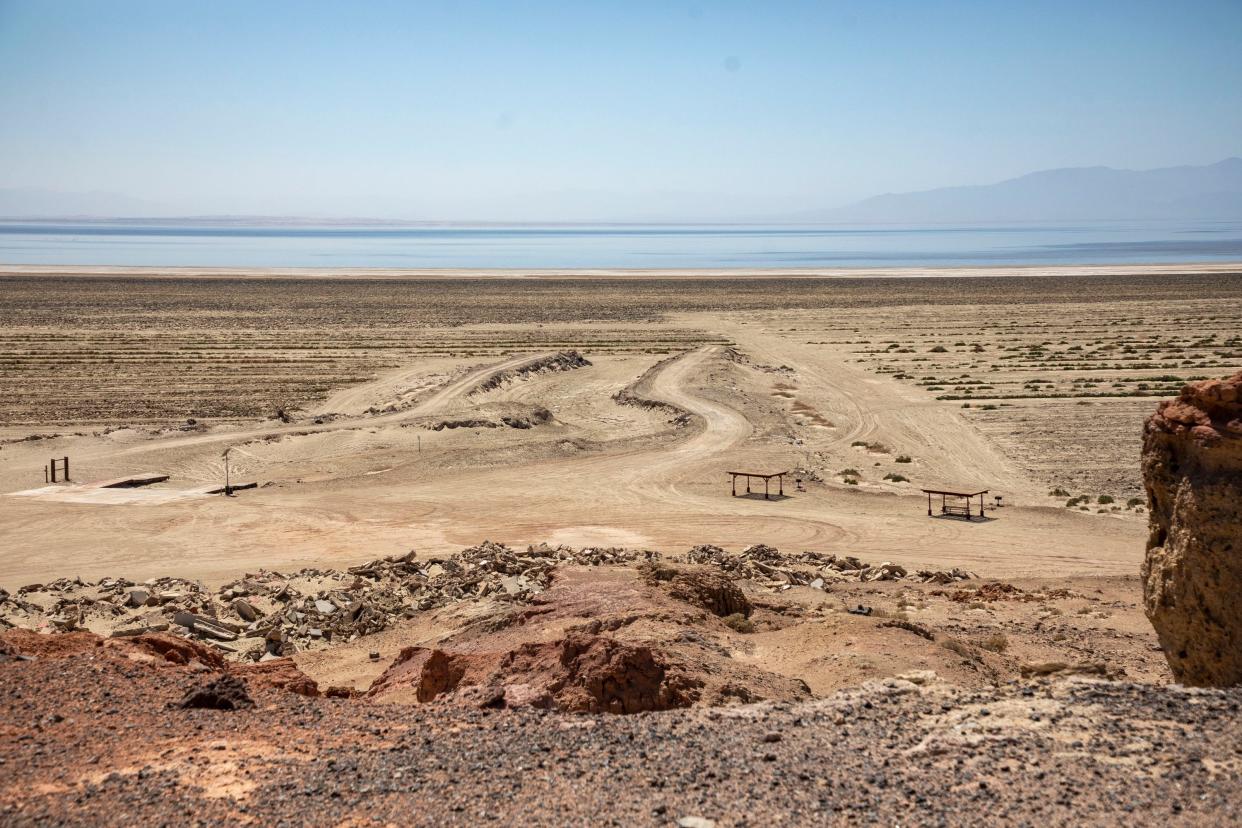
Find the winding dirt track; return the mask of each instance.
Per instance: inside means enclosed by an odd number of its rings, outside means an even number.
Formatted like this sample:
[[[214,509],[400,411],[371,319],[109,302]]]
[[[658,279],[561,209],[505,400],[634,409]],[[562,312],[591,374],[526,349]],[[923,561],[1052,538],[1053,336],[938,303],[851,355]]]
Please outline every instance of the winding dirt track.
[[[651,381],[650,395],[698,415],[691,430],[637,444],[425,473],[412,457],[413,430],[399,427],[412,419],[472,404],[463,398],[490,376],[538,360],[543,354],[517,356],[468,371],[408,409],[376,416],[347,417],[319,425],[276,424],[238,431],[170,436],[123,445],[100,441],[74,455],[154,469],[181,468],[183,476],[213,476],[220,446],[279,437],[324,441],[314,449],[337,467],[355,463],[355,472],[303,486],[294,481],[233,499],[211,498],[161,506],[101,507],[6,498],[0,526],[10,551],[0,562],[0,584],[61,575],[122,574],[139,578],[172,573],[222,579],[259,566],[341,565],[415,547],[430,552],[452,551],[487,538],[518,544],[547,540],[575,545],[627,545],[675,551],[706,542],[734,548],[757,542],[856,554],[867,560],[892,560],[912,566],[962,566],[988,575],[1133,572],[1142,550],[1140,528],[1050,508],[1009,508],[998,521],[974,525],[928,518],[921,496],[818,488],[781,501],[730,497],[725,471],[743,455],[764,462],[753,424],[743,411],[694,391],[712,365],[721,365],[719,346],[708,346],[669,360]],[[1025,491],[1037,484],[1019,478],[992,446],[945,406],[912,401],[897,384],[782,343],[778,356],[796,369],[801,392],[819,401],[840,425],[835,441],[844,452],[855,439],[894,439],[919,446],[929,465],[949,475]],[[763,338],[741,329],[729,333],[758,359],[775,359],[777,352]],[[386,467],[368,472],[379,443],[394,440]],[[56,553],[49,556],[47,542],[56,537]],[[787,449],[770,462],[788,462]],[[408,375],[396,372],[384,380],[394,382]]]

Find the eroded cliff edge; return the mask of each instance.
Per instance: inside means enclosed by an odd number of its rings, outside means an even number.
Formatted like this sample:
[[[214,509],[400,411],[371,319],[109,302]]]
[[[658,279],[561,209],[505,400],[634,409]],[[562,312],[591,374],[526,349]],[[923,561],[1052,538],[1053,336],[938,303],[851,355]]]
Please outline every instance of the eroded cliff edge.
[[[1142,573],[1146,614],[1154,626],[1172,670],[1181,683],[1199,686],[1242,685],[1242,374],[1222,380],[1209,380],[1186,386],[1176,399],[1164,401],[1145,423],[1142,469],[1149,502],[1150,533]]]

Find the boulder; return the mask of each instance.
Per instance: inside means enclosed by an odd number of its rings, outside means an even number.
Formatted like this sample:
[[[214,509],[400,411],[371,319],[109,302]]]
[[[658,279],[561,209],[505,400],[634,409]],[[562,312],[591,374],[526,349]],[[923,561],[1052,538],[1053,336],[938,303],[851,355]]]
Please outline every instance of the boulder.
[[[1225,686],[1242,684],[1242,602],[1236,598],[1242,591],[1242,376],[1241,372],[1228,379],[1206,381],[1184,387],[1178,399],[1162,402],[1145,423],[1142,465],[1149,506],[1149,537],[1142,572],[1145,608],[1177,681],[1193,686]]]
[[[182,665],[189,665],[195,662],[215,670],[225,669],[225,660],[219,652],[204,644],[167,633],[149,633],[135,636],[122,642],[114,641],[109,643],[113,648],[124,647],[151,655],[173,664]]]

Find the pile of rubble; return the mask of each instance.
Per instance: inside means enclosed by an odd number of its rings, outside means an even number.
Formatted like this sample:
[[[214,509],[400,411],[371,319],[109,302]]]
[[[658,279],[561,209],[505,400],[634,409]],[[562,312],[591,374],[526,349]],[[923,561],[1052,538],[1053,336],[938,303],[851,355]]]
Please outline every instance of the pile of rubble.
[[[115,637],[170,631],[210,642],[234,658],[246,661],[269,659],[381,631],[397,621],[453,603],[484,598],[524,603],[550,585],[554,568],[560,565],[596,566],[626,564],[658,557],[658,553],[615,548],[531,546],[525,553],[488,541],[448,557],[417,560],[414,552],[379,559],[343,571],[306,568],[291,574],[268,571],[248,574],[212,592],[199,582],[162,577],[140,584],[121,578],[106,578],[94,583],[77,578],[25,586],[12,595],[0,589],[0,628],[18,626],[50,632],[83,629]]]
[[[524,604],[549,587],[558,566],[614,566],[657,561],[660,553],[635,549],[536,545],[522,552],[487,541],[450,556],[417,559],[414,552],[379,559],[344,570],[306,568],[291,574],[262,570],[234,580],[213,591],[198,581],[165,577],[138,583],[121,578],[105,578],[95,582],[74,578],[24,586],[12,595],[0,588],[0,628],[16,626],[45,632],[86,630],[114,638],[166,631],[208,642],[238,661],[261,661],[356,639],[385,629],[398,621],[459,602],[485,599]],[[680,560],[717,567],[725,577],[775,589],[804,585],[823,590],[833,582],[909,580],[945,584],[975,577],[962,570],[909,572],[895,563],[866,564],[853,557],[811,552],[786,554],[766,545],[754,545],[734,554],[714,546],[695,546]]]
[[[714,565],[733,578],[751,580],[772,588],[783,589],[800,584],[822,589],[834,582],[850,581],[859,582],[908,580],[917,582],[943,584],[973,579],[976,575],[957,568],[950,570],[920,570],[912,575],[902,566],[889,562],[873,565],[862,562],[856,557],[806,551],[795,554],[786,554],[765,544],[755,544],[735,554],[713,545],[701,545],[693,548],[684,556],[687,563]]]

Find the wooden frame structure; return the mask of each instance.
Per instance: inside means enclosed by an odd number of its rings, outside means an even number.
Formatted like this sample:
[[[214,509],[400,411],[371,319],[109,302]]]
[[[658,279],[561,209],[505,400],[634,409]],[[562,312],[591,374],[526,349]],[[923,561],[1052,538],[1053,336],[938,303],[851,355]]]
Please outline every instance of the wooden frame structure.
[[[942,499],[940,515],[963,517],[968,520],[973,519],[973,498],[979,498],[978,516],[982,518],[986,517],[985,513],[983,496],[988,494],[988,490],[973,492],[962,492],[954,491],[921,489],[928,497],[928,515],[933,517],[932,496],[939,495]],[[951,504],[946,500],[950,497],[958,498],[962,502]]]
[[[790,473],[786,471],[768,474],[737,471],[730,471],[726,473],[732,476],[732,496],[738,496],[736,484],[738,477],[746,477],[746,493],[751,494],[750,482],[751,478],[762,479],[765,485],[764,499],[770,499],[769,485],[772,478],[778,478],[778,496],[783,496],[783,477]]]
[[[67,456],[63,458],[52,458],[49,465],[45,467],[45,483],[54,483],[58,482],[58,472],[61,472],[61,479],[65,482],[70,482],[69,471],[69,459]]]

